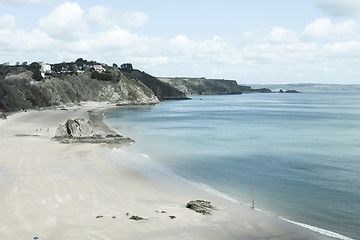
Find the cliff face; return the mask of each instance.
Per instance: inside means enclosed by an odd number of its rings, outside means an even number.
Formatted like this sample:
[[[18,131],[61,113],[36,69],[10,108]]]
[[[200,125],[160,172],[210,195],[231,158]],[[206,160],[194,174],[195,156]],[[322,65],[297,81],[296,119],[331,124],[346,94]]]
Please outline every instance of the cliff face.
[[[188,95],[217,95],[238,94],[256,92],[272,92],[268,89],[253,89],[249,86],[238,85],[236,81],[234,80],[207,79],[205,78],[158,78],[162,81],[168,83],[172,86],[185,93]]]
[[[126,75],[129,78],[133,79],[137,79],[147,86],[149,88],[152,90],[159,100],[182,100],[189,99],[186,97],[186,93],[180,90],[175,86],[166,82],[162,81],[161,81],[157,78],[150,75],[144,72],[142,72],[138,70],[126,70],[121,72]]]
[[[122,104],[154,104],[159,103],[158,99],[150,89],[137,79],[129,79],[117,69],[111,69],[107,74],[111,75],[111,81],[103,81],[91,77],[91,72],[87,72],[74,74],[61,74],[56,77],[51,77],[39,82],[33,80],[31,71],[19,67],[12,69],[7,68],[0,73],[0,110],[5,112],[38,107],[48,107],[54,105],[66,104],[71,103],[76,103],[82,101],[107,101]]]

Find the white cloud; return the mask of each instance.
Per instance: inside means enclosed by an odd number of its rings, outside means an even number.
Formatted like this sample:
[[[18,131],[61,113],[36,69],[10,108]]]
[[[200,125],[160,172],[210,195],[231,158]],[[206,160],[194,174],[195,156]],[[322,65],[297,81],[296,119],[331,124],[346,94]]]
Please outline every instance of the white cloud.
[[[290,63],[315,60],[318,56],[318,45],[315,43],[297,43],[278,45],[280,44],[275,45],[266,41],[265,43],[257,43],[246,45],[243,50],[244,58],[248,61],[257,64],[267,64],[286,63]]]
[[[46,18],[42,18],[39,20],[39,24],[44,31],[54,38],[68,40],[74,40],[83,35],[87,28],[83,18],[84,11],[77,3],[73,2],[65,2],[54,9]]]
[[[264,38],[267,34],[266,32],[258,30],[250,30],[252,31],[248,31],[242,34],[243,41],[246,42],[255,42],[263,40]]]
[[[323,72],[329,71],[343,73],[343,65],[348,65],[348,71],[353,70],[358,67],[360,60],[360,35],[357,23],[353,20],[339,21],[335,22],[325,18],[316,20],[306,26],[303,31],[296,31],[279,26],[275,26],[266,30],[259,30],[249,31],[243,34],[244,40],[237,42],[217,36],[209,38],[195,39],[190,35],[182,34],[169,38],[151,37],[147,35],[136,34],[130,29],[142,26],[147,23],[149,17],[144,13],[128,12],[120,18],[113,9],[99,5],[91,7],[85,11],[76,2],[63,2],[45,17],[39,20],[39,27],[28,30],[22,30],[12,15],[0,15],[0,62],[11,61],[35,61],[40,60],[50,62],[72,61],[79,57],[110,63],[132,62],[135,67],[154,75],[171,76],[200,76],[224,78],[236,78],[249,74],[245,81],[249,81],[255,76],[272,77],[277,80],[285,81],[301,72],[304,78],[315,76],[323,76]]]
[[[269,40],[274,43],[289,43],[296,42],[298,41],[298,37],[297,33],[293,30],[284,29],[284,28],[278,26],[274,26],[276,27],[273,27],[269,35]]]
[[[149,19],[148,15],[142,12],[132,12],[128,11],[130,12],[124,12],[120,14],[120,22],[125,25],[129,27],[134,27],[136,28],[144,26],[148,21]]]
[[[39,30],[33,30],[29,32],[19,29],[12,30],[8,29],[4,30],[0,30],[0,53],[3,55],[15,56],[19,56],[22,58],[26,56],[31,55],[48,54],[51,49],[53,49],[55,42],[47,36],[47,34]]]
[[[0,29],[11,29],[15,28],[17,24],[15,18],[11,15],[7,14],[5,15],[1,15],[0,18]]]
[[[358,0],[315,0],[315,2],[318,6],[318,7],[331,16],[336,17],[355,16],[360,15],[360,1]]]
[[[353,20],[341,21],[334,24],[330,20],[325,18],[321,18],[314,21],[306,26],[302,34],[306,38],[312,40],[321,39],[345,39],[349,37],[354,37],[355,34],[357,34],[358,24]]]
[[[324,50],[330,55],[338,57],[352,57],[359,58],[360,54],[360,41],[347,41],[343,42],[337,42],[329,44],[325,44],[324,46]]]
[[[43,2],[47,2],[47,0],[0,0],[0,3],[9,4],[19,5],[26,4],[38,4]]]
[[[215,54],[223,51],[227,51],[229,47],[228,43],[218,36],[213,36],[213,38],[209,40],[199,41],[192,40],[188,37],[185,35],[179,35],[174,38],[169,40],[168,42],[170,49],[170,51],[174,53],[179,55],[184,54]]]
[[[114,23],[112,19],[114,14],[113,13],[111,9],[101,5],[91,7],[88,11],[88,20],[90,24],[107,28],[110,28],[114,26]]]
[[[174,38],[175,39],[170,39],[170,45],[172,49],[173,52],[177,54],[191,54],[196,48],[196,42],[190,39],[185,35],[179,35]]]
[[[70,49],[72,48],[76,51],[82,52],[84,53],[89,52],[93,52],[104,53],[109,51],[111,52],[129,48],[130,49],[136,49],[141,43],[143,39],[139,36],[135,34],[131,34],[129,31],[118,27],[113,27],[115,28],[102,32],[98,32],[95,34],[88,35],[87,39],[82,39],[69,43]],[[146,45],[146,41],[144,41],[143,44]]]

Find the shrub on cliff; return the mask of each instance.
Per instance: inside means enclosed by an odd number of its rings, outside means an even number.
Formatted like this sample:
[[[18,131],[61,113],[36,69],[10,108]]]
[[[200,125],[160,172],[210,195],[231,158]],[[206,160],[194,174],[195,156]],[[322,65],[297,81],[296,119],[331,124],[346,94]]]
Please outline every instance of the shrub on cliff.
[[[116,82],[119,81],[115,78],[114,77],[111,73],[112,72],[107,71],[103,72],[98,72],[94,70],[91,74],[91,78],[96,79],[103,81],[109,81]]]
[[[41,66],[38,62],[34,62],[32,63],[27,67],[28,69],[29,70],[33,72],[32,77],[33,79],[37,81],[40,81],[44,78],[41,75],[40,68],[41,70]]]

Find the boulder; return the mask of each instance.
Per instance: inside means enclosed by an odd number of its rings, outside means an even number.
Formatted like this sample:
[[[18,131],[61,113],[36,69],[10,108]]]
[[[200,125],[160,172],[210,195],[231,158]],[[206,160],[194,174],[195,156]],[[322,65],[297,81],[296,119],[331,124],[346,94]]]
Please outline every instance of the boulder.
[[[58,128],[57,128],[55,133],[55,137],[69,137],[69,133],[68,135],[66,124],[60,124]]]
[[[132,139],[124,137],[118,134],[113,134],[113,133],[105,135],[94,134],[94,128],[91,120],[79,118],[80,119],[70,119],[64,124],[60,124],[55,133],[55,137],[52,139],[64,143],[90,143],[99,144],[103,143],[108,144],[117,144],[130,143],[134,142]]]
[[[78,119],[73,119],[75,120],[70,119],[66,122],[66,126],[68,134],[73,137],[78,138],[85,137],[89,137],[93,135],[93,125],[91,121],[86,119],[80,118]]]
[[[55,135],[55,137],[71,137],[78,138],[91,137],[93,134],[93,125],[91,121],[92,120],[82,119],[84,118],[80,118],[76,119],[69,119],[65,124],[61,124],[57,129]]]
[[[212,211],[212,210],[216,210],[216,207],[212,205],[210,201],[200,200],[194,200],[187,203],[186,208],[188,208],[196,212],[201,213],[204,215],[211,215]]]

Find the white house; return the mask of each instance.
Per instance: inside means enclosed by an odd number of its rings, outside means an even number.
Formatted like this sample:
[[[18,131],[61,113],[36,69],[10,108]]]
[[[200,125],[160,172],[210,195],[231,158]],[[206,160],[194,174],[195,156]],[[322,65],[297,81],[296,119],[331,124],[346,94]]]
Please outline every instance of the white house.
[[[106,71],[106,69],[101,65],[93,65],[93,66],[96,71],[101,72]]]
[[[51,65],[49,64],[42,64],[41,66],[40,73],[41,71],[41,76],[44,77],[45,77],[46,72],[47,73],[51,73]]]

